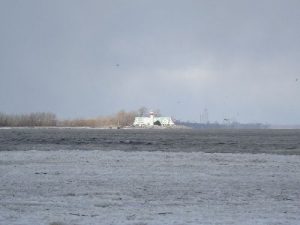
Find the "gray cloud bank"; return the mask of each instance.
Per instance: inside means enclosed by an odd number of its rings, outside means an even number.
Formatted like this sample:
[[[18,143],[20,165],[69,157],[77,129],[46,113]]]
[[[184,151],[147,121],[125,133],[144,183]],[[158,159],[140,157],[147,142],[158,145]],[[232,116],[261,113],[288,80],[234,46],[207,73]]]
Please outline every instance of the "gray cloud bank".
[[[0,112],[17,113],[37,111],[52,111],[65,118],[92,116],[110,114],[120,109],[136,109],[143,105],[154,109],[160,108],[162,113],[184,120],[199,120],[199,114],[207,107],[211,121],[233,118],[241,122],[296,123],[300,124],[300,80],[300,41],[300,2],[295,0],[215,1],[149,1],[145,0],[119,1],[37,1],[8,1],[2,0],[0,6]]]

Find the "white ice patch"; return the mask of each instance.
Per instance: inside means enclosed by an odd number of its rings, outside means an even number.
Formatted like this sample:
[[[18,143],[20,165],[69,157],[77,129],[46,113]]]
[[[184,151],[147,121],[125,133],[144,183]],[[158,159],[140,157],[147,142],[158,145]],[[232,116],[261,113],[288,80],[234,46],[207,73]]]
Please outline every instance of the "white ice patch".
[[[299,177],[300,165],[300,156],[269,155],[263,154],[229,154],[150,152],[94,151],[78,151],[34,151],[0,152],[0,224],[20,225],[45,224],[135,224],[299,224],[300,218],[300,181]]]

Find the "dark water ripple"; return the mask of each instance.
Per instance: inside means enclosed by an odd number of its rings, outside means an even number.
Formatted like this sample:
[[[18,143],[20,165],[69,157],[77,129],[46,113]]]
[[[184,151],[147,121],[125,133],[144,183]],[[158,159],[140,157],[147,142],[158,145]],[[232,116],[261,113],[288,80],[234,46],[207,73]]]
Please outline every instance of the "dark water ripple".
[[[66,129],[50,128],[52,129],[38,128],[33,129],[25,128],[18,128],[14,129],[0,129],[0,151],[37,150],[43,150],[47,151],[54,150],[73,150],[77,149],[84,150],[100,150],[147,151],[187,152],[232,153],[262,153],[277,154],[300,155],[300,130],[150,130],[144,130],[140,129],[134,130],[111,130],[89,129]]]

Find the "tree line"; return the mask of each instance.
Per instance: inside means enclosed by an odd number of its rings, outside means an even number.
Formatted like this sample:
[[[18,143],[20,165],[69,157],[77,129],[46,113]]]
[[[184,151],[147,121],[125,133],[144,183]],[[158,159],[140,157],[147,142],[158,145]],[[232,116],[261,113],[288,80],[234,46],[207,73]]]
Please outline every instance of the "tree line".
[[[39,113],[22,114],[16,115],[11,115],[3,113],[0,113],[0,126],[3,127],[14,127],[35,126],[55,126],[57,121],[56,116],[55,114],[51,113],[41,112],[37,112]]]
[[[136,116],[147,116],[148,110],[146,107],[142,107],[135,111],[128,111],[122,110],[115,114],[110,116],[101,116],[94,118],[86,119],[82,118],[65,120],[57,119],[57,117],[54,113],[46,112],[41,112],[25,114],[18,114],[14,115],[2,113],[0,111],[0,127],[108,127],[123,127],[132,125]],[[155,111],[159,114],[159,109]]]
[[[121,111],[120,111],[114,115],[110,116],[101,116],[96,118],[86,119],[81,119],[63,120],[57,121],[57,126],[62,127],[104,127],[108,128],[113,127],[121,127],[130,126],[133,124],[134,120],[137,115],[137,112],[133,111],[129,112],[123,110]]]

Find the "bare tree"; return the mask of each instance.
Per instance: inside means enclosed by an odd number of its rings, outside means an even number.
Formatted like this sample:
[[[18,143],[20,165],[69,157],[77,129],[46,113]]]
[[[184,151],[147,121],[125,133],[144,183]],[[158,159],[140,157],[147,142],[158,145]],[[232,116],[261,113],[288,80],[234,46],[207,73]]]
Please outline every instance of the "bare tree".
[[[114,127],[121,126],[119,127],[127,126],[131,126],[133,123],[135,118],[139,113],[135,111],[126,112],[124,109],[112,116],[108,116],[88,119],[81,118],[69,120],[58,120],[55,114],[46,112],[40,112],[27,114],[15,115],[8,115],[0,112],[0,126],[13,126],[17,127],[26,126],[53,126],[80,127],[84,126],[91,127]],[[146,109],[143,109],[143,115],[146,111]]]
[[[57,118],[56,120],[56,115],[52,113],[38,112],[39,113],[35,113],[16,115],[9,115],[2,113],[0,113],[0,126],[13,126],[17,127],[24,126],[56,126]]]
[[[160,109],[155,109],[153,112],[155,116],[160,117],[158,116],[162,116],[161,115]]]
[[[147,107],[143,106],[139,108],[138,111],[138,116],[143,117],[141,116],[146,116],[148,112],[149,111]]]

